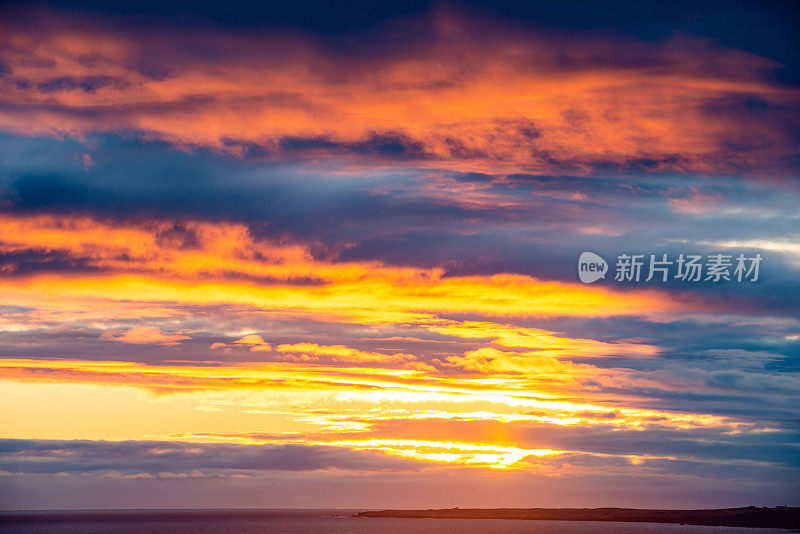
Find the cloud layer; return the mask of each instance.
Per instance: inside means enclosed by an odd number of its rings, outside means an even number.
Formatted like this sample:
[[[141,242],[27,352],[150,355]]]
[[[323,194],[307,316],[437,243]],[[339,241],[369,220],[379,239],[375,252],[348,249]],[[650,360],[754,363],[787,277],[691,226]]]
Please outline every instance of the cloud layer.
[[[435,166],[481,171],[492,170],[585,174],[601,168],[713,172],[745,172],[762,176],[786,175],[795,163],[798,90],[772,82],[768,72],[778,66],[769,60],[686,36],[658,44],[527,32],[464,16],[450,10],[440,10],[419,22],[415,33],[402,26],[382,29],[394,39],[367,49],[299,33],[237,34],[211,30],[201,33],[163,28],[124,28],[113,23],[94,24],[72,17],[29,16],[4,24],[4,73],[0,124],[5,130],[31,134],[83,136],[99,132],[132,131],[182,147],[202,146],[236,154],[282,160],[344,158],[362,164]]]
[[[0,458],[2,501],[12,507],[227,506],[524,506],[536,495],[541,506],[717,506],[789,504],[797,479],[800,361],[797,86],[786,72],[792,58],[744,35],[665,33],[654,20],[626,33],[553,23],[554,11],[529,24],[533,11],[509,21],[497,15],[514,7],[501,4],[494,15],[447,5],[391,20],[365,12],[333,28],[247,21],[198,25],[162,17],[131,19],[130,13],[16,8],[0,24],[0,401],[5,407]],[[764,256],[758,281],[614,280],[615,260],[620,254]],[[611,275],[589,286],[577,280],[577,259],[586,250],[608,259]]]

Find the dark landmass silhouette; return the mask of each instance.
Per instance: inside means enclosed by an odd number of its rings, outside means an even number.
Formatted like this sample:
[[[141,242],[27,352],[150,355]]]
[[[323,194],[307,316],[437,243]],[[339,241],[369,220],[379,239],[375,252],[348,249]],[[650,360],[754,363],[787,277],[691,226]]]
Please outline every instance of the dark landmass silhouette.
[[[180,510],[163,509],[159,510],[0,511],[0,531],[3,525],[27,523],[52,524],[93,522],[134,523],[144,521],[164,523],[188,521],[241,520],[259,520],[285,516],[331,516],[365,518],[426,518],[544,520],[668,523],[710,526],[725,526],[800,529],[800,507],[776,507],[770,508],[744,507],[740,508],[702,510],[679,510],[600,508],[595,509],[561,508],[448,509],[367,511],[343,510],[260,510],[256,509]]]
[[[510,508],[488,509],[466,509],[456,508],[446,509],[366,511],[355,514],[355,517],[373,518],[380,517],[407,518],[493,519],[538,520],[624,522],[673,523],[696,525],[800,529],[800,507],[744,507],[721,509],[693,510],[628,509],[622,508]]]

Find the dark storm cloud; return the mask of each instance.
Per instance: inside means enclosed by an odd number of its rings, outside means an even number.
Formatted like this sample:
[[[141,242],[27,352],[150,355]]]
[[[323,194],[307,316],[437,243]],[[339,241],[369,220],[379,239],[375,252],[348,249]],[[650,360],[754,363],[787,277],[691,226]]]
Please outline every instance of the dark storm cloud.
[[[378,156],[382,159],[397,162],[428,159],[436,157],[426,153],[424,144],[402,132],[384,131],[382,132],[371,132],[359,140],[348,142],[325,136],[314,135],[305,137],[297,136],[285,136],[278,139],[275,148],[252,141],[227,138],[223,140],[226,147],[240,149],[247,159],[268,159],[274,155],[284,154],[287,158],[294,160],[324,155],[331,156],[345,157],[349,155]]]
[[[102,270],[92,264],[91,258],[81,258],[59,251],[48,250],[44,251],[37,251],[28,250],[24,251],[0,253],[0,271],[5,276],[23,276],[35,273],[81,273],[98,272]]]
[[[598,454],[658,456],[675,457],[696,462],[715,462],[722,463],[738,461],[757,463],[770,463],[777,467],[796,469],[800,468],[797,443],[798,431],[776,431],[734,434],[710,430],[649,429],[642,431],[632,430],[531,428],[524,431],[530,440],[540,440],[550,446],[570,450],[580,450]]]
[[[146,215],[216,219],[233,219],[257,224],[264,223],[279,232],[284,231],[301,236],[329,229],[333,220],[346,228],[351,225],[356,228],[371,219],[408,216],[422,220],[428,217],[456,217],[468,211],[455,205],[447,206],[422,198],[407,201],[404,205],[396,205],[389,196],[372,193],[370,188],[392,179],[380,175],[321,180],[325,171],[306,171],[299,167],[269,165],[253,166],[200,152],[193,155],[161,149],[158,143],[142,146],[133,141],[112,141],[93,153],[91,166],[82,169],[79,156],[85,150],[91,151],[92,146],[53,145],[43,140],[21,140],[20,152],[44,149],[54,156],[48,162],[37,158],[31,166],[19,160],[12,166],[22,166],[6,175],[5,196],[18,212],[39,211],[70,213],[92,213],[120,218]],[[405,151],[402,139],[391,136],[377,136],[365,142],[361,149],[401,153]],[[395,179],[406,182],[408,175],[398,174]]]
[[[110,76],[85,76],[81,77],[71,76],[64,76],[66,77],[55,78],[42,82],[36,84],[37,89],[43,93],[49,93],[78,90],[88,93],[94,93],[99,89],[108,87],[123,88],[126,86],[126,82]]]
[[[719,366],[722,362],[727,367],[781,371],[800,371],[800,340],[797,336],[799,327],[795,321],[783,321],[768,317],[764,318],[752,317],[748,320],[733,320],[724,314],[719,318],[708,317],[703,320],[677,319],[672,321],[652,322],[638,318],[621,317],[613,318],[559,318],[542,320],[537,322],[541,327],[563,332],[569,336],[584,336],[601,340],[638,339],[647,341],[664,348],[662,358],[675,362],[681,362],[702,367]],[[628,362],[635,369],[650,370],[655,361],[640,359]]]
[[[580,0],[569,4],[532,2],[523,3],[507,0],[488,3],[470,0],[462,0],[454,4],[488,18],[503,18],[516,21],[521,26],[574,31],[610,32],[634,35],[646,41],[668,37],[676,32],[705,36],[728,45],[772,58],[790,68],[800,67],[795,42],[800,14],[797,8],[789,2],[754,3],[713,1],[699,5],[695,2],[673,2],[668,5],[658,2],[617,2]],[[152,0],[109,3],[96,0],[72,0],[56,4],[63,8],[125,16],[135,20],[145,12],[149,19],[175,25],[203,23],[244,29],[262,27],[296,28],[323,34],[337,34],[371,28],[387,20],[419,15],[436,6],[436,2],[425,0],[375,2],[359,1],[327,5],[307,0],[285,3],[244,2],[235,6],[204,0],[185,1],[180,8]],[[742,32],[741,27],[749,25],[772,28],[770,32]],[[40,7],[53,6],[52,2],[40,0],[32,4]],[[6,8],[31,4],[27,2],[6,2]]]

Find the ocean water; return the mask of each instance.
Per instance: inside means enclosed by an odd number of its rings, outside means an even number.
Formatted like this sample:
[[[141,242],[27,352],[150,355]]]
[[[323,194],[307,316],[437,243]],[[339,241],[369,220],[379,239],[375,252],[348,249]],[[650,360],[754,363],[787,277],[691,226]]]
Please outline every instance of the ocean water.
[[[520,534],[650,534],[654,533],[677,534],[773,534],[790,531],[782,529],[763,529],[642,523],[507,520],[489,519],[421,519],[386,518],[353,518],[350,511],[274,511],[232,516],[228,514],[216,518],[213,513],[202,514],[170,512],[159,517],[158,512],[117,514],[84,512],[76,513],[41,512],[28,514],[24,517],[0,513],[0,532],[11,534],[249,534]]]

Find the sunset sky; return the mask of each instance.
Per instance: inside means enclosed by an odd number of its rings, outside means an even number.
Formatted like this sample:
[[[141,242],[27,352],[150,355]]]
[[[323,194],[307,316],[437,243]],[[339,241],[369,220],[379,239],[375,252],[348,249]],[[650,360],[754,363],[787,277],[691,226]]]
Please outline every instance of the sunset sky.
[[[376,508],[621,506],[662,508],[800,504],[800,11],[787,2],[678,3],[364,2],[322,6],[303,0],[284,5],[184,1],[179,9],[154,1],[118,4],[77,1],[3,3],[0,24],[0,508]],[[615,280],[616,259],[622,254],[658,255],[762,255],[758,280]],[[578,257],[589,250],[609,261],[609,275],[590,285],[578,280]]]

